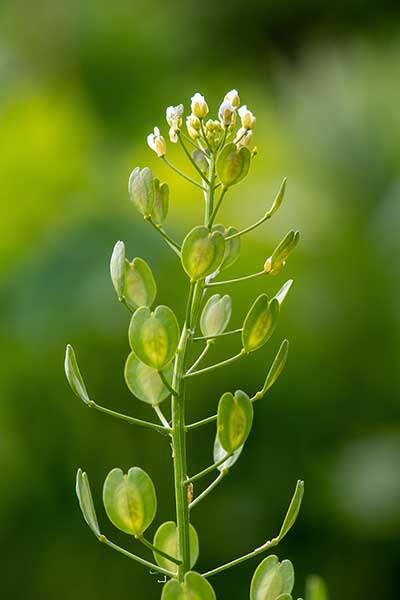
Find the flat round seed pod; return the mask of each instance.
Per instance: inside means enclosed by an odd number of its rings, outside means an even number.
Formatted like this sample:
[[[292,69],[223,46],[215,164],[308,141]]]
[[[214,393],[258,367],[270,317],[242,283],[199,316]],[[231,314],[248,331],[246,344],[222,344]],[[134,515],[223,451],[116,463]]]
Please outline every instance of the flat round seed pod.
[[[115,244],[111,258],[110,265],[110,273],[113,285],[120,301],[123,299],[125,282],[125,244],[121,241],[119,241]]]
[[[219,155],[216,165],[217,174],[223,186],[228,187],[238,183],[246,176],[249,170],[251,159],[251,153],[247,148],[243,147],[238,150],[234,143],[229,143],[225,147]]]
[[[238,229],[232,226],[226,228],[220,224],[216,224],[212,229],[213,231],[216,230],[220,231],[224,235],[225,241],[225,250],[223,259],[219,268],[221,271],[229,267],[235,263],[238,259],[240,255],[241,244],[241,240],[239,236],[231,240],[227,240],[226,238],[238,232]]]
[[[248,396],[243,391],[237,390],[234,395],[229,392],[223,394],[219,402],[217,417],[217,433],[220,444],[227,453],[231,454],[240,448],[246,440],[250,432],[253,419],[253,408],[252,403]]]
[[[200,328],[203,335],[207,337],[215,336],[224,332],[230,320],[232,311],[232,301],[230,296],[228,295],[221,296],[220,294],[213,294],[208,300],[203,309],[200,320]]]
[[[146,167],[142,169],[136,167],[131,174],[128,183],[128,190],[132,201],[139,212],[144,216],[151,215],[154,201],[154,185],[152,172],[150,168]]]
[[[124,474],[122,470],[118,468],[113,469],[107,476],[103,488],[103,500],[106,512],[111,522],[119,529],[125,533],[140,537],[152,522],[156,514],[157,502],[155,489],[152,481],[148,474],[139,467],[130,468],[127,474]]]
[[[218,470],[222,473],[222,472],[227,471],[236,463],[240,456],[243,449],[243,444],[235,451],[231,457],[227,458],[225,462],[224,462],[218,466]],[[215,438],[213,452],[214,463],[218,462],[224,458],[228,453],[223,449],[221,445],[217,434]]]
[[[129,339],[131,347],[139,359],[147,365],[157,370],[164,369],[172,359],[176,351],[179,340],[179,325],[173,312],[169,307],[161,305],[156,308],[152,313],[148,307],[142,307],[137,310],[132,317],[129,328]]]
[[[216,595],[211,585],[206,578],[195,572],[188,572],[185,576],[182,584],[175,579],[172,579],[165,584],[162,593],[161,600],[216,600]]]
[[[144,306],[151,306],[155,299],[157,291],[156,284],[151,270],[146,261],[141,258],[136,258],[131,262],[125,260],[125,270],[124,297],[128,305],[134,310],[139,307]]]
[[[289,595],[289,599],[294,585],[294,571],[292,563],[288,560],[285,560],[280,563],[278,559],[275,555],[271,555],[262,561],[255,571],[251,584],[250,595],[250,600],[277,600],[282,596]]]
[[[135,397],[144,402],[156,406],[170,396],[170,392],[165,386],[156,370],[150,367],[138,359],[132,351],[126,360],[124,372],[125,380],[129,389]],[[164,368],[164,374],[170,384],[172,383],[173,367],[172,362]]]
[[[178,557],[177,552],[177,529],[175,521],[169,521],[162,524],[157,530],[154,537],[153,544],[156,548],[176,558]],[[197,533],[194,527],[190,524],[189,538],[190,540],[190,568],[193,568],[199,556],[199,545]],[[173,572],[177,572],[177,565],[154,551],[154,557],[158,565]]]
[[[266,294],[261,294],[256,300],[250,309],[244,321],[242,333],[242,342],[244,350],[248,353],[256,350],[266,343],[271,336],[277,324],[279,313],[279,303],[277,299],[272,299],[270,302]]]
[[[154,181],[154,200],[152,208],[151,215],[153,222],[157,225],[162,225],[167,217],[169,205],[169,188],[167,183],[160,184],[159,180],[155,178]]]
[[[225,245],[224,235],[219,231],[214,231],[210,232],[207,227],[202,226],[198,226],[188,233],[183,242],[181,254],[181,258],[184,269],[191,279],[194,281],[202,279],[216,271],[224,257]]]

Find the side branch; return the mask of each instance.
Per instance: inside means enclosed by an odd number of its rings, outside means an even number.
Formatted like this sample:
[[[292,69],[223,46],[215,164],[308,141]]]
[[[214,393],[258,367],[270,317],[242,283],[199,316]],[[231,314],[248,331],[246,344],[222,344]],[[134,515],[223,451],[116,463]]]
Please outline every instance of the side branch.
[[[188,372],[184,375],[184,378],[188,378],[197,375],[203,374],[232,363],[236,361],[247,354],[243,348],[239,353],[230,358],[205,368],[196,371]]]
[[[131,553],[123,548],[120,547],[109,540],[104,535],[100,535],[98,538],[100,542],[104,543],[118,552],[150,569],[158,572],[169,577],[173,577],[175,574],[168,570]]]
[[[228,460],[233,454],[234,453],[227,453],[224,457],[203,470],[192,477],[185,480],[185,485],[188,485],[195,482],[196,481],[210,473]]]
[[[154,223],[154,222],[151,217],[152,216],[147,216],[146,215],[145,220],[149,222],[152,226],[165,240],[174,252],[179,256],[180,256],[181,246],[166,233],[162,227]]]
[[[150,422],[135,418],[112,410],[104,407],[91,400],[86,404],[91,408],[93,408],[103,413],[125,421],[132,424],[151,429],[164,434],[171,432],[171,428],[167,428],[167,427]]]
[[[201,493],[189,504],[189,509],[191,510],[192,509],[199,503],[211,492],[215,489],[226,475],[228,471],[222,471],[210,485]]]
[[[223,281],[211,282],[206,284],[206,287],[211,287],[225,285],[232,284],[255,278],[267,274],[264,270],[261,271],[256,273],[241,277]]]

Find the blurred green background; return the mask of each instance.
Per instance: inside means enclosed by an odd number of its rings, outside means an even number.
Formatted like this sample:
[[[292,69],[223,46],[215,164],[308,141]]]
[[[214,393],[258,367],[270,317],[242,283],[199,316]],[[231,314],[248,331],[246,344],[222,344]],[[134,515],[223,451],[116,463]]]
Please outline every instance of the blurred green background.
[[[259,292],[277,290],[288,277],[296,279],[277,331],[267,346],[242,362],[190,385],[190,419],[210,414],[222,392],[240,387],[253,394],[259,387],[282,338],[289,337],[292,346],[286,371],[269,395],[257,405],[254,430],[241,459],[224,483],[192,515],[201,540],[200,571],[246,552],[277,532],[297,478],[306,479],[306,494],[298,524],[277,550],[279,558],[292,558],[297,570],[296,597],[302,595],[306,573],[317,572],[326,578],[334,600],[396,597],[400,551],[399,270],[400,166],[400,4],[391,1],[349,0],[332,4],[313,0],[228,2],[129,1],[3,2],[0,6],[0,259],[1,269],[0,538],[2,595],[16,599],[160,598],[158,578],[98,543],[81,519],[74,493],[74,476],[79,465],[89,472],[103,531],[131,549],[132,542],[109,525],[100,506],[102,481],[111,467],[140,465],[153,476],[159,496],[158,523],[173,517],[171,454],[165,438],[88,411],[71,393],[63,375],[65,343],[73,343],[92,397],[101,403],[145,418],[150,409],[130,396],[122,377],[127,348],[127,313],[118,305],[109,278],[109,258],[116,239],[125,240],[130,258],[140,255],[150,262],[159,284],[158,302],[168,304],[182,317],[186,283],[176,258],[138,216],[127,197],[127,177],[135,165],[150,165],[172,188],[168,228],[179,240],[197,221],[203,204],[195,190],[167,169],[146,146],[145,137],[157,123],[166,135],[165,106],[189,101],[195,90],[205,94],[215,113],[224,93],[235,86],[257,117],[256,142],[259,151],[250,177],[233,191],[220,215],[227,224],[246,226],[265,214],[284,175],[288,176],[287,196],[277,217],[244,239],[242,258],[228,273],[233,276],[256,271],[288,228],[300,228],[303,240],[280,277],[238,284],[233,291],[235,327]],[[245,599],[257,559],[212,579],[220,598]],[[213,426],[192,433],[189,446],[191,473],[210,463]],[[232,354],[233,340],[214,349],[214,359]],[[170,148],[171,159],[183,167],[185,158]]]

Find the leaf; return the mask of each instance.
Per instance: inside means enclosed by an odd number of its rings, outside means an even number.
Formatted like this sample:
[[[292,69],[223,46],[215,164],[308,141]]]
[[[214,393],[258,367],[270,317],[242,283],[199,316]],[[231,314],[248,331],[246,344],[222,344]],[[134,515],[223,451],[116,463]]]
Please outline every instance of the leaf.
[[[329,600],[329,597],[326,585],[323,579],[316,575],[312,575],[307,578],[306,583],[306,593],[305,600]]]
[[[131,262],[125,260],[125,275],[124,296],[127,303],[133,310],[142,306],[151,306],[155,299],[157,291],[156,284],[151,270],[146,261],[141,258],[136,258]]]
[[[177,546],[178,544],[176,523],[173,521],[169,521],[162,524],[157,530],[154,537],[153,544],[155,547],[176,558],[178,558]],[[199,543],[197,533],[194,527],[190,524],[189,536],[190,540],[190,569],[194,566],[197,561],[199,554]],[[158,565],[172,572],[177,572],[177,565],[154,551],[155,559]]]
[[[304,481],[298,480],[295,491],[285,518],[277,539],[279,542],[285,536],[294,524],[297,518],[300,508],[304,494]]]
[[[219,231],[210,231],[207,227],[199,226],[193,229],[188,233],[183,242],[181,254],[182,266],[193,282],[202,279],[216,271],[220,265],[224,256],[225,248],[225,242],[223,234]]]
[[[66,348],[66,352],[64,366],[66,376],[69,384],[74,394],[87,404],[91,402],[88,395],[85,384],[82,377],[77,363],[75,354],[72,346],[68,344]]]
[[[270,555],[260,563],[255,572],[252,579],[250,591],[250,600],[284,600],[291,599],[291,594],[294,584],[294,571],[292,563],[286,559],[280,563],[276,555]]]
[[[274,298],[276,298],[281,306],[287,295],[291,287],[292,287],[293,282],[292,278],[285,283],[279,291],[275,294]]]
[[[161,600],[216,600],[216,595],[210,583],[204,577],[197,573],[191,571],[185,575],[183,583],[179,583],[176,579],[172,579],[165,584],[162,593]]]
[[[125,380],[129,389],[135,397],[142,401],[155,406],[159,404],[169,396],[170,392],[165,386],[156,370],[145,364],[137,358],[132,351],[126,360],[124,372]],[[167,380],[171,385],[173,370],[173,365],[172,362],[166,366],[164,372]]]
[[[246,176],[249,170],[251,159],[251,153],[247,148],[243,147],[238,150],[234,143],[228,143],[220,153],[217,160],[216,167],[217,174],[223,186],[226,188],[238,183]]]
[[[220,294],[213,294],[208,300],[203,309],[200,320],[200,326],[202,334],[207,337],[215,336],[224,332],[230,320],[232,311],[232,301],[230,296],[228,295],[221,296]]]
[[[154,178],[154,200],[152,208],[151,215],[153,222],[157,225],[162,225],[167,217],[169,205],[169,188],[167,183],[160,184],[158,179]]]
[[[217,433],[220,445],[229,455],[243,446],[250,432],[253,419],[253,406],[251,401],[247,395],[238,389],[233,396],[230,392],[223,394],[219,402],[217,420]]]
[[[131,174],[128,183],[128,190],[132,201],[139,212],[144,216],[150,216],[152,211],[154,200],[154,185],[152,172],[150,168],[146,167],[142,169],[136,167]]]
[[[139,467],[132,467],[126,475],[120,468],[115,468],[108,474],[104,483],[103,492],[103,500],[106,512],[111,522],[119,529],[125,533],[140,537],[152,522],[155,516],[157,507],[157,502],[155,489],[152,481],[148,474]]]
[[[111,258],[110,265],[110,271],[112,282],[117,294],[120,301],[122,301],[124,293],[125,279],[125,245],[123,241],[119,241],[115,244]]]
[[[218,224],[212,227],[212,231],[217,230],[221,232],[224,236],[225,240],[225,250],[223,259],[220,265],[219,270],[221,271],[233,265],[238,259],[240,255],[241,244],[241,240],[240,236],[237,237],[231,240],[227,240],[226,238],[237,233],[238,233],[238,229],[232,226],[225,228],[224,225]]]
[[[227,460],[223,463],[218,466],[218,470],[222,473],[223,472],[227,472],[236,462],[239,458],[243,449],[243,445],[235,451],[231,457],[227,458]],[[220,461],[227,453],[222,447],[218,438],[217,434],[214,443],[213,457],[215,463]]]
[[[147,365],[157,370],[163,370],[174,356],[179,342],[179,326],[176,317],[169,307],[161,305],[156,308],[152,313],[148,307],[142,307],[137,310],[132,317],[129,328],[129,339],[131,347],[139,359]]]
[[[264,395],[272,386],[277,380],[281,374],[285,366],[288,354],[289,348],[289,344],[288,340],[284,340],[281,345],[275,358],[271,366],[265,381],[261,394]]]
[[[256,350],[266,343],[271,336],[277,324],[279,313],[279,302],[275,299],[269,301],[266,294],[261,294],[256,300],[250,309],[244,321],[242,333],[242,341],[244,350],[248,353]]]
[[[101,535],[95,510],[88,478],[86,473],[79,468],[77,472],[76,481],[76,493],[83,516],[86,522],[94,534],[98,537]]]

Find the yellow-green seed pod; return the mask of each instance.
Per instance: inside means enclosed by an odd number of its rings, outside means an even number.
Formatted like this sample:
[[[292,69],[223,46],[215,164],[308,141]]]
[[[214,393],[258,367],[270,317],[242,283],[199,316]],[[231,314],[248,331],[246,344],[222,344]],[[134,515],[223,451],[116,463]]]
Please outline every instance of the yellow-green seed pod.
[[[228,472],[231,467],[236,463],[240,456],[243,449],[243,445],[242,445],[228,458],[221,464],[217,468],[221,473]],[[215,438],[213,450],[213,454],[214,462],[216,463],[222,460],[228,453],[222,447],[217,433]]]
[[[123,301],[125,282],[125,245],[122,241],[118,241],[115,245],[113,251],[110,263],[110,271],[111,279],[119,300]]]
[[[169,188],[167,183],[160,184],[160,181],[154,177],[154,200],[151,212],[151,217],[153,221],[156,225],[161,225],[164,223],[168,213],[169,203]]]
[[[137,310],[132,317],[129,329],[129,339],[131,347],[139,359],[147,365],[157,370],[163,370],[172,359],[175,354],[179,340],[179,325],[175,316],[171,309],[166,306],[158,306],[152,313],[148,307],[142,307]]]
[[[283,370],[286,363],[289,348],[289,344],[288,340],[284,340],[281,345],[266,378],[264,385],[261,392],[261,395],[264,395],[274,384],[277,380],[281,374]]]
[[[230,296],[228,295],[221,296],[220,294],[215,294],[209,298],[203,309],[200,320],[200,328],[203,336],[208,337],[216,336],[224,332],[230,320],[232,311],[232,301]]]
[[[127,385],[132,394],[140,400],[154,406],[158,405],[170,395],[170,391],[164,385],[158,372],[141,361],[131,352],[128,357],[125,366],[124,374]],[[172,382],[173,367],[172,362],[164,368],[163,373],[169,383]]]
[[[130,263],[127,259],[125,262],[125,272],[124,295],[125,300],[129,307],[134,310],[139,307],[146,306],[151,306],[155,299],[157,291],[155,280],[150,267],[144,259],[140,258],[135,258]]]
[[[202,226],[198,226],[188,233],[183,242],[181,254],[181,258],[184,269],[193,282],[199,280],[213,273],[218,269],[224,256],[225,246],[225,242],[223,234],[218,231],[214,231],[210,232],[207,227]]]
[[[206,578],[195,572],[189,572],[185,575],[183,583],[179,583],[177,579],[172,579],[165,584],[162,593],[161,600],[216,600],[216,595],[211,585]]]
[[[222,447],[228,454],[232,454],[242,446],[246,440],[250,432],[253,419],[253,408],[252,403],[248,396],[243,391],[237,390],[234,395],[229,392],[223,394],[219,402],[217,417],[217,433],[219,441]]]
[[[209,162],[204,153],[199,150],[195,149],[194,149],[192,153],[192,158],[196,165],[198,166],[202,173],[207,174],[209,169]]]
[[[219,268],[221,271],[231,266],[236,262],[240,255],[241,244],[240,235],[231,240],[227,240],[226,238],[238,232],[238,229],[232,226],[227,227],[226,229],[223,225],[220,224],[213,226],[212,231],[217,230],[221,232],[224,236],[225,240],[225,250],[223,259]]]
[[[299,231],[289,231],[276,248],[271,256],[266,261],[264,265],[264,271],[272,275],[276,275],[279,274],[285,264],[285,262],[290,253],[294,250],[298,243],[300,235]]]
[[[76,480],[76,493],[83,516],[86,522],[94,534],[98,537],[101,535],[95,510],[88,478],[86,473],[79,469],[78,470]]]
[[[154,185],[152,172],[150,168],[146,167],[142,169],[136,167],[131,174],[128,183],[128,190],[132,201],[139,212],[145,217],[150,216],[153,208],[154,198]]]
[[[279,303],[277,299],[272,299],[270,302],[266,294],[261,294],[256,300],[250,309],[244,321],[242,333],[242,342],[245,352],[248,353],[256,350],[266,343],[271,336],[277,324],[279,313]]]
[[[108,475],[104,483],[103,492],[103,500],[106,512],[110,520],[117,528],[126,533],[139,538],[149,526],[155,517],[157,506],[156,492],[152,481],[148,474],[139,467],[130,468],[127,474],[124,474],[122,470],[118,468],[113,469]]]
[[[255,572],[251,583],[250,596],[250,600],[287,600],[291,599],[291,595],[294,585],[294,569],[292,564],[288,559],[280,562],[276,556],[270,555],[260,563]]]
[[[78,397],[87,404],[91,403],[90,402],[89,396],[83,379],[78,366],[76,358],[75,353],[71,345],[67,345],[64,365],[66,377],[71,388],[74,393]]]
[[[246,176],[249,170],[251,158],[251,153],[246,147],[242,147],[238,150],[234,142],[226,145],[218,157],[216,166],[217,174],[223,186],[226,188],[238,183]]]
[[[156,548],[178,559],[178,544],[176,523],[173,521],[169,521],[162,524],[157,530],[154,537],[153,544]],[[199,556],[199,544],[197,532],[194,527],[190,524],[189,532],[190,548],[190,564],[189,568],[193,568]],[[173,572],[177,572],[177,565],[163,556],[156,552],[154,552],[154,557],[158,565]]]

